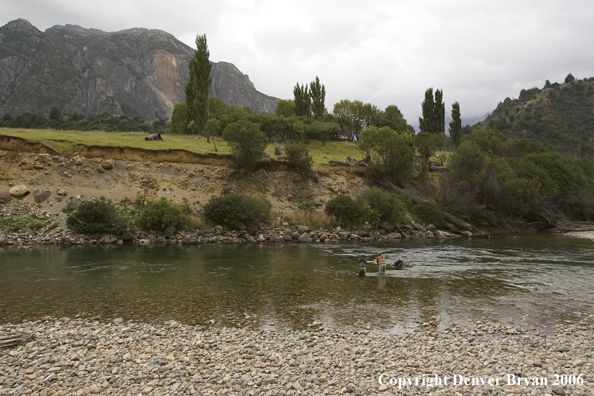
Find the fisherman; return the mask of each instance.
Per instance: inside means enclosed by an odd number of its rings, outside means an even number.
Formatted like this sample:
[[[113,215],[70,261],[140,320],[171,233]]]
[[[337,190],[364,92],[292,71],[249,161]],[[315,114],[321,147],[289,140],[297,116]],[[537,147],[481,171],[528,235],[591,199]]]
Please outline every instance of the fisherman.
[[[403,267],[403,262],[400,258],[399,260],[396,260],[392,265],[392,269],[402,269]]]
[[[358,260],[358,265],[359,267],[358,272],[358,276],[364,277],[366,274],[366,265],[367,261],[365,257],[365,254],[361,253],[360,258]]]
[[[379,273],[381,274],[385,274],[386,266],[386,259],[385,255],[381,254],[377,257],[376,261],[379,266]]]

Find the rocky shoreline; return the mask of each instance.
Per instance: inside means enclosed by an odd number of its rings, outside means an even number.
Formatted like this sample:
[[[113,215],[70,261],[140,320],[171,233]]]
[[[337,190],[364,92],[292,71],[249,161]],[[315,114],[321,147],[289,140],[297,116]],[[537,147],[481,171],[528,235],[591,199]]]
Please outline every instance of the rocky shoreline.
[[[593,314],[576,323],[559,325],[553,334],[528,332],[520,328],[477,322],[471,327],[464,328],[454,324],[450,327],[402,335],[377,334],[369,331],[349,332],[324,328],[319,323],[308,331],[288,331],[282,332],[233,328],[204,328],[184,325],[172,321],[160,324],[118,320],[102,321],[91,319],[54,319],[47,317],[42,320],[0,325],[0,335],[23,334],[34,339],[20,346],[0,349],[0,395],[181,395],[202,394],[233,395],[392,395],[396,394],[471,395],[510,394],[537,395],[591,395],[594,388],[593,346],[594,340]]]
[[[27,204],[13,205],[0,205],[0,216],[4,218],[28,219],[28,222],[42,221],[39,229],[32,230],[30,226],[18,231],[0,230],[0,246],[23,247],[45,245],[120,245],[124,244],[139,245],[188,245],[221,243],[225,244],[279,242],[314,243],[328,243],[349,241],[360,242],[385,241],[395,241],[403,239],[444,239],[470,237],[474,235],[469,231],[461,231],[454,228],[450,231],[439,230],[433,225],[423,225],[415,223],[398,227],[383,222],[377,230],[366,224],[360,228],[346,229],[339,227],[332,229],[312,229],[308,226],[300,225],[277,227],[266,229],[226,230],[219,226],[203,230],[191,231],[178,231],[171,227],[163,233],[132,232],[128,231],[121,235],[76,235],[65,227],[65,214],[53,215],[42,208]]]

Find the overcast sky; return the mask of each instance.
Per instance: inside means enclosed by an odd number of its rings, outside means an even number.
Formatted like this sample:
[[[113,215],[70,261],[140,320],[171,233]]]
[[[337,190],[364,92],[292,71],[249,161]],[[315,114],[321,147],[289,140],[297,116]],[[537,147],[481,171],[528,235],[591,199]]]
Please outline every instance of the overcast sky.
[[[0,25],[18,18],[25,18],[42,31],[54,25],[74,24],[109,31],[138,27],[165,30],[193,48],[196,35],[207,34],[211,61],[226,61],[234,64],[251,79],[257,90],[275,97],[290,99],[295,82],[308,83],[318,76],[327,89],[326,106],[331,113],[334,104],[342,99],[359,100],[383,108],[392,104],[399,106],[409,123],[417,126],[425,90],[430,87],[443,90],[448,115],[453,102],[459,101],[463,119],[477,118],[489,113],[506,97],[516,98],[522,88],[543,87],[545,80],[561,83],[570,71],[576,78],[594,77],[594,6],[591,0],[342,0],[166,0],[105,0],[92,2],[69,0],[0,0]]]

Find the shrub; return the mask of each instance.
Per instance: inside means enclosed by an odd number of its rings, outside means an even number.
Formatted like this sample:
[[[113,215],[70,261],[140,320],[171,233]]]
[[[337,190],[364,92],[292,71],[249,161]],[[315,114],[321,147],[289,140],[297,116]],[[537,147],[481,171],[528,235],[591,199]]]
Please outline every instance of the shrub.
[[[105,234],[120,234],[124,226],[124,222],[111,201],[102,197],[101,199],[82,202],[77,209],[68,216],[66,223],[69,229],[79,234],[94,234],[98,233]]]
[[[227,226],[233,229],[242,229],[248,227],[259,227],[260,223],[268,221],[270,217],[271,208],[271,204],[266,198],[241,194],[226,194],[226,195],[211,198],[203,207],[203,212],[206,219],[220,225]]]
[[[309,149],[302,144],[296,143],[285,145],[285,156],[286,160],[290,167],[300,172],[304,175],[310,175],[313,170],[313,158],[309,154]]]
[[[406,207],[403,201],[395,193],[385,193],[377,189],[364,190],[357,198],[357,202],[365,209],[365,220],[377,226],[381,222],[387,222],[393,224],[404,224],[408,222]]]
[[[419,222],[427,224],[432,224],[439,228],[445,228],[447,221],[446,223],[445,215],[444,211],[438,204],[430,202],[422,202],[411,205],[410,211],[413,216],[413,218]]]
[[[365,214],[363,207],[347,195],[341,195],[327,202],[325,209],[326,213],[335,217],[339,223],[346,225],[353,225],[361,223]]]
[[[141,210],[136,224],[142,229],[149,231],[164,231],[166,227],[171,226],[178,228],[189,225],[189,214],[187,208],[183,205],[177,204],[163,197],[156,201],[148,201],[147,205]]]
[[[256,163],[262,156],[262,152],[267,148],[268,140],[265,133],[260,130],[258,125],[248,121],[242,120],[228,124],[223,131],[223,138],[229,145],[236,164],[240,168],[249,171],[253,170]]]

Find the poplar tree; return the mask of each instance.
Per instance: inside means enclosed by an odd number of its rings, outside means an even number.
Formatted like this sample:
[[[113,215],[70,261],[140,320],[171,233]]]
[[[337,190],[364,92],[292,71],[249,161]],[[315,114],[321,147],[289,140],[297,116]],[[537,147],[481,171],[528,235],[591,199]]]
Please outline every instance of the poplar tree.
[[[309,116],[311,112],[311,99],[307,85],[301,85],[297,83],[294,88],[293,92],[294,94],[295,114],[298,116]]]
[[[434,129],[435,125],[434,118],[435,106],[433,94],[433,88],[428,88],[425,93],[425,98],[422,104],[422,117],[419,118],[419,124],[421,132],[425,132],[434,133],[435,131]]]
[[[443,94],[442,90],[437,89],[435,92],[434,107],[433,118],[434,116],[434,128],[433,133],[445,133],[445,105],[443,102]]]
[[[324,85],[321,85],[317,75],[315,81],[311,82],[310,85],[311,109],[312,114],[316,118],[321,118],[326,114],[325,101],[326,91]]]
[[[452,106],[451,116],[452,114],[452,120],[449,124],[449,134],[452,141],[457,148],[461,142],[462,130],[462,126],[460,108],[459,103],[455,102]]]
[[[194,128],[198,133],[205,134],[208,117],[209,94],[211,85],[211,80],[210,76],[211,70],[211,64],[209,60],[209,53],[206,35],[196,37],[196,43],[197,49],[189,63],[189,72],[190,78],[185,88],[187,109],[190,120],[190,124],[194,123]],[[210,136],[208,136],[208,142],[210,142]]]

